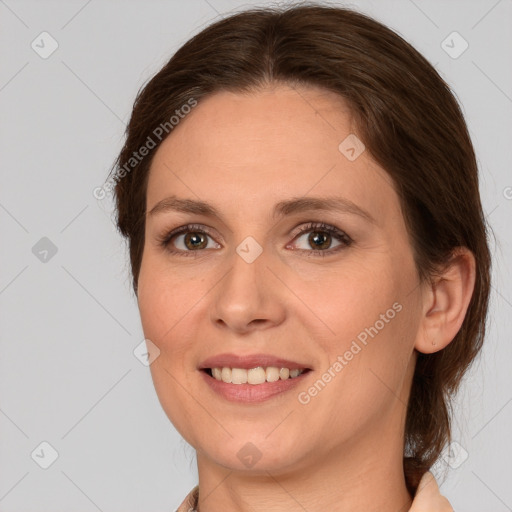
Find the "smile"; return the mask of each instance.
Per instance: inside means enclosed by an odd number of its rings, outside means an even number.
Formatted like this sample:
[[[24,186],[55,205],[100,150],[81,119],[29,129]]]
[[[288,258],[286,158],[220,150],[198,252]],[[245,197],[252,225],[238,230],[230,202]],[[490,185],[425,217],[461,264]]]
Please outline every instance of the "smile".
[[[309,369],[293,369],[272,367],[259,367],[248,369],[224,367],[216,367],[212,370],[207,368],[200,371],[204,381],[210,390],[214,392],[214,397],[219,397],[230,402],[235,402],[239,404],[255,404],[279,397],[285,398],[286,392],[291,391],[313,372]],[[279,376],[278,380],[267,380],[267,371],[270,368],[270,379],[275,378],[277,370]],[[231,381],[226,383],[223,379],[223,374],[225,379]],[[212,376],[215,369],[216,377]]]
[[[264,367],[260,366],[251,369],[222,367],[209,368],[205,371],[217,380],[225,383],[259,385],[268,382],[273,382],[296,378],[308,369],[290,369],[285,367],[281,368],[273,366]]]

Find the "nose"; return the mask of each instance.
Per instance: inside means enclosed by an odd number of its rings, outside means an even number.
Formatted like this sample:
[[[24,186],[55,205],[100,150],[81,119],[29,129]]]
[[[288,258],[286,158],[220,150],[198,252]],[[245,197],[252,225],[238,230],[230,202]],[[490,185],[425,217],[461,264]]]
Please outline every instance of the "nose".
[[[219,328],[232,331],[240,334],[277,326],[285,320],[286,289],[276,276],[277,272],[269,258],[263,251],[255,260],[249,263],[235,251],[232,260],[232,265],[215,289],[215,294],[212,294],[212,322]]]

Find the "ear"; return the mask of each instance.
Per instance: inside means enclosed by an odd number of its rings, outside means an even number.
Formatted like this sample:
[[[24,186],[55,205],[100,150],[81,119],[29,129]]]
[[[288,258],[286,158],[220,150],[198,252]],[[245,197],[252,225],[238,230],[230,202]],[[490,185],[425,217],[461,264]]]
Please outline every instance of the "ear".
[[[422,353],[433,353],[443,349],[452,341],[460,329],[464,319],[473,293],[475,281],[475,259],[473,254],[467,247],[458,247],[453,252],[450,264],[440,275],[435,277],[433,283],[425,287],[423,295],[423,315],[421,319],[415,349]]]

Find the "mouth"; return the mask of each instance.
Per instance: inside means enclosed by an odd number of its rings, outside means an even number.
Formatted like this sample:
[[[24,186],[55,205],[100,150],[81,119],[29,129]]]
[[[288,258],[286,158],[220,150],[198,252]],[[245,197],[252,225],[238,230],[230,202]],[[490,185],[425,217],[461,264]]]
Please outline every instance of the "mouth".
[[[219,381],[235,384],[247,384],[257,385],[266,382],[274,382],[281,380],[293,379],[311,370],[306,364],[266,354],[239,355],[228,353],[224,353],[204,360],[197,369],[207,372],[208,375]]]
[[[312,371],[308,368],[292,369],[286,367],[266,366],[268,367],[258,366],[250,369],[240,368],[223,367],[205,368],[201,370],[218,381],[221,381],[227,384],[242,384],[259,385],[268,382],[275,382],[281,380],[283,381],[296,378],[305,373]]]
[[[285,393],[298,385],[313,369],[303,363],[288,360],[265,354],[258,354],[243,356],[232,354],[222,354],[203,361],[198,368],[203,375],[205,383],[216,395],[233,402],[252,403],[261,402]]]

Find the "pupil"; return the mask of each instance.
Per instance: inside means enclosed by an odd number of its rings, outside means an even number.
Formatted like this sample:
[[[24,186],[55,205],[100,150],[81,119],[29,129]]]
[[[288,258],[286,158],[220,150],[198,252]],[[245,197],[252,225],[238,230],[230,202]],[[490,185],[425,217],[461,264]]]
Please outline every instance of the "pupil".
[[[198,247],[197,243],[198,241],[200,245],[202,241],[203,242],[204,242],[203,235],[198,233],[194,233],[196,234],[187,234],[185,238],[185,243],[188,248],[196,249]]]
[[[323,232],[312,232],[309,238],[310,243],[311,242],[319,248],[325,248],[329,246],[329,241],[330,235],[320,235],[318,234]],[[320,242],[320,245],[318,245],[318,242]],[[322,242],[323,239],[323,244]]]
[[[315,245],[319,248],[325,248],[330,245],[329,240],[331,235],[320,234],[323,232],[313,232],[309,237],[309,241],[314,245]],[[204,239],[203,235],[198,233],[192,234],[186,234],[185,241],[186,245],[190,248],[195,249],[201,245],[201,243],[204,243]]]

